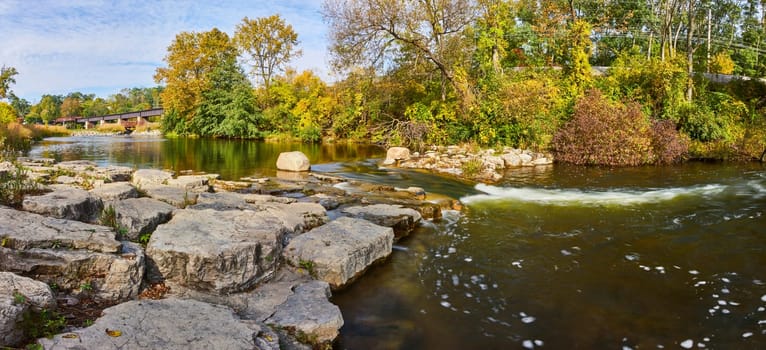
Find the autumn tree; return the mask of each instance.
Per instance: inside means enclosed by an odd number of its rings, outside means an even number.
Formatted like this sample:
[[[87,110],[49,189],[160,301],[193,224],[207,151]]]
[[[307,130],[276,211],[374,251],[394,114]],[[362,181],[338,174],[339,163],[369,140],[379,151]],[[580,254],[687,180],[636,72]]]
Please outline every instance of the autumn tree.
[[[43,95],[41,100],[38,104],[34,105],[31,109],[30,115],[31,119],[38,119],[47,125],[52,121],[59,117],[60,113],[61,96],[47,95]]]
[[[292,59],[300,56],[303,52],[297,48],[298,42],[298,36],[291,25],[286,23],[278,14],[254,19],[243,18],[242,23],[238,24],[234,36],[234,41],[239,50],[247,57],[248,64],[252,66],[251,74],[259,79],[267,91],[274,76],[283,70],[286,64]]]
[[[6,98],[10,92],[10,85],[16,82],[14,76],[18,74],[17,70],[13,67],[2,66],[0,69],[0,98]]]
[[[220,62],[236,59],[237,51],[229,37],[226,33],[215,28],[206,32],[184,32],[177,34],[175,38],[167,50],[167,54],[164,59],[168,67],[157,68],[154,78],[156,82],[166,84],[161,96],[165,108],[177,116],[179,121],[184,123],[192,119],[196,109],[202,100],[202,93],[209,88],[210,80],[210,73],[217,68]],[[173,118],[168,120],[177,120]]]
[[[61,116],[65,117],[78,116],[82,115],[82,108],[80,100],[76,97],[72,96],[67,96],[63,101],[60,108]]]
[[[461,77],[461,66],[467,62],[471,51],[465,48],[472,40],[466,40],[464,33],[465,29],[472,24],[476,15],[475,2],[468,0],[409,0],[405,1],[389,0],[326,0],[323,6],[323,14],[330,24],[330,35],[336,68],[347,69],[362,64],[367,64],[384,70],[394,64],[396,60],[412,55],[411,59],[429,62],[441,75],[441,99],[446,100],[448,85],[462,98],[470,94]]]

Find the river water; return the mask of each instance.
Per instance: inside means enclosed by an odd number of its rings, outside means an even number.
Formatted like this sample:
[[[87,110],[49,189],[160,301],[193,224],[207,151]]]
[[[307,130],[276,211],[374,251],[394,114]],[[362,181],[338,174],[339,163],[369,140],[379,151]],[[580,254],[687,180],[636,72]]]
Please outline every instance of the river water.
[[[398,245],[388,261],[371,269],[365,276],[334,296],[334,302],[340,306],[345,322],[338,347],[344,349],[574,349],[708,348],[766,349],[766,167],[756,164],[692,163],[677,166],[606,169],[558,165],[508,171],[503,182],[492,186],[464,182],[427,173],[378,168],[375,163],[384,153],[375,147],[268,144],[255,142],[183,139],[86,137],[50,139],[35,147],[30,155],[53,157],[60,160],[90,159],[99,163],[212,172],[232,181],[243,176],[273,176],[277,152],[300,149],[311,158],[314,170],[401,186],[422,186],[429,192],[460,198],[467,206],[462,213],[448,211],[440,222],[428,222]]]

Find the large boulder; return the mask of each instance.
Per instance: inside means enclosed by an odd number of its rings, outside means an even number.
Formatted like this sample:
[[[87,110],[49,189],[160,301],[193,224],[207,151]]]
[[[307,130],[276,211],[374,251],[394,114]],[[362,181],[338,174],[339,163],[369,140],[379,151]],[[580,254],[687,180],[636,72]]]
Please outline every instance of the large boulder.
[[[375,205],[346,207],[340,210],[342,213],[349,216],[364,219],[379,225],[393,228],[395,236],[398,239],[406,236],[410,234],[422,219],[421,213],[413,209],[400,206],[402,205],[379,204],[373,204]]]
[[[294,151],[292,152],[283,152],[279,154],[276,165],[278,170],[298,172],[310,170],[310,164],[309,160],[305,154],[299,151]]]
[[[87,191],[67,186],[51,186],[53,191],[42,195],[34,196],[25,196],[22,204],[23,210],[56,218],[74,220],[86,222],[93,222],[97,220],[103,208],[103,204],[100,198],[94,196]]]
[[[24,332],[20,325],[26,312],[39,312],[45,309],[50,309],[56,306],[55,300],[51,290],[45,283],[11,273],[7,272],[0,272],[0,347],[21,345],[19,344],[25,337]]]
[[[143,278],[144,270],[144,252],[138,245],[128,242],[120,242],[116,240],[114,231],[107,227],[87,224],[81,222],[40,216],[36,214],[0,207],[0,270],[12,272],[50,284],[55,284],[62,290],[72,290],[85,289],[99,299],[114,301],[130,298],[137,295]]]
[[[391,228],[380,226],[365,220],[346,217],[342,217],[325,225],[316,228],[292,239],[285,249],[284,256],[291,265],[308,269],[310,273],[319,279],[328,282],[333,289],[341,288],[352,281],[371,265],[377,261],[385,258],[391,253],[394,238],[394,234]]]
[[[293,293],[282,304],[277,307],[273,315],[264,322],[268,324],[273,324],[286,329],[301,332],[310,338],[315,339],[317,343],[331,343],[338,335],[339,329],[343,326],[344,322],[339,308],[327,300],[331,295],[329,284],[322,281],[313,281],[296,286]]]
[[[126,182],[116,182],[114,183],[109,183],[103,184],[91,190],[90,193],[95,196],[102,199],[102,201],[113,201],[139,197],[139,193],[135,187]]]
[[[177,208],[171,205],[161,201],[149,198],[130,198],[124,200],[113,202],[109,204],[114,210],[116,223],[125,230],[123,233],[129,239],[135,241],[143,234],[154,232],[158,225],[168,222],[171,219],[173,211]]]
[[[175,283],[184,287],[222,294],[245,290],[272,277],[275,272],[282,247],[282,240],[286,230],[281,220],[265,213],[248,210],[235,210],[219,211],[211,209],[199,210],[178,210],[169,222],[158,227],[152,235],[146,250],[150,265],[150,279],[155,280],[164,280],[169,283]]]
[[[383,165],[392,165],[399,161],[409,160],[411,156],[409,148],[404,147],[392,147],[387,150],[387,155]]]
[[[52,350],[77,349],[226,349],[245,349],[250,350],[262,347],[260,343],[265,340],[258,338],[262,328],[254,323],[240,320],[229,307],[213,305],[194,300],[164,299],[162,300],[139,300],[131,301],[105,309],[102,317],[98,319],[89,327],[58,335],[51,339],[42,338],[37,341],[46,349]]]
[[[133,173],[132,179],[132,183],[136,186],[142,188],[147,185],[154,185],[167,184],[168,181],[172,179],[173,174],[169,172],[160,170],[152,169],[139,169]]]

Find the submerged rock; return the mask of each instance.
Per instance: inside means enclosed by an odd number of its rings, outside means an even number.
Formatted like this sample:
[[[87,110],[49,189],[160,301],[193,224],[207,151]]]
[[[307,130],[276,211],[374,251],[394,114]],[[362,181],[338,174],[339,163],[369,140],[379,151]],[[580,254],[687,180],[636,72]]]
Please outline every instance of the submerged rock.
[[[162,300],[149,300],[131,301],[105,309],[102,316],[89,327],[58,335],[51,339],[42,338],[37,341],[46,349],[202,349],[256,349],[261,327],[256,324],[239,319],[229,307],[213,305],[194,300],[164,299]]]
[[[343,217],[293,238],[285,249],[284,256],[291,265],[309,270],[312,275],[321,280],[328,282],[333,289],[341,288],[358,276],[371,265],[377,261],[385,258],[391,254],[394,236],[393,229],[377,225],[365,220]]]
[[[297,172],[310,171],[310,164],[309,160],[305,154],[299,151],[294,151],[292,152],[283,152],[279,154],[276,165],[278,170]]]
[[[45,309],[50,309],[55,308],[56,304],[50,287],[46,284],[32,279],[7,272],[0,272],[0,347],[22,345],[18,344],[26,338],[24,330],[20,327],[26,312],[39,312]]]
[[[286,231],[282,221],[268,214],[249,210],[235,210],[219,211],[210,209],[200,210],[187,209],[176,212],[169,222],[158,227],[153,234],[147,246],[146,254],[150,261],[150,278],[163,280],[189,288],[221,294],[244,290],[271,278],[275,272],[282,248],[282,239]]]
[[[103,208],[103,204],[100,198],[97,198],[87,191],[66,186],[51,186],[53,191],[42,195],[34,196],[25,196],[22,204],[23,210],[56,218],[74,220],[86,222],[93,222],[97,220]]]

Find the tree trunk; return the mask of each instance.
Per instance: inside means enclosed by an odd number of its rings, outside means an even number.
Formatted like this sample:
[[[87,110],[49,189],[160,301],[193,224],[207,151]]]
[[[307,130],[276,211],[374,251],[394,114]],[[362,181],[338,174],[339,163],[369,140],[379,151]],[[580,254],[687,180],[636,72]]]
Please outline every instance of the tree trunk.
[[[687,101],[691,102],[693,98],[693,56],[694,51],[692,47],[692,43],[694,28],[694,9],[693,0],[688,0],[688,21],[689,27],[687,31],[687,38],[686,42],[687,50],[687,71],[688,75],[686,97]]]

